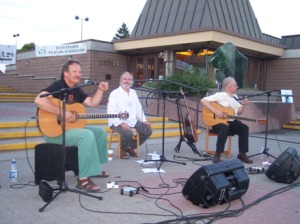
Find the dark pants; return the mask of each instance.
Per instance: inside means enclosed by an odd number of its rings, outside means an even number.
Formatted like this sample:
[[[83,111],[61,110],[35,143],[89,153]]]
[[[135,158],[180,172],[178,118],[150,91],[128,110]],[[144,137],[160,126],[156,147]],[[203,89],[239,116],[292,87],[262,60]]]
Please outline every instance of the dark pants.
[[[127,150],[130,146],[132,149],[136,149],[137,147],[136,140],[133,140],[132,138],[133,134],[132,130],[126,130],[124,131],[122,127],[120,125],[116,127],[117,126],[112,125],[110,128],[117,131],[120,134],[121,138],[121,149],[123,150]],[[139,134],[139,145],[142,145],[152,134],[152,129],[144,124],[143,122],[138,121],[134,127],[132,128],[135,128]]]
[[[239,120],[229,121],[229,125],[223,124],[221,123],[211,127],[213,132],[218,134],[218,136],[216,146],[216,153],[220,153],[224,152],[225,144],[227,140],[228,135],[237,135],[239,136],[238,141],[239,153],[247,153],[249,149],[249,143],[248,139],[249,133],[249,127],[240,121]]]

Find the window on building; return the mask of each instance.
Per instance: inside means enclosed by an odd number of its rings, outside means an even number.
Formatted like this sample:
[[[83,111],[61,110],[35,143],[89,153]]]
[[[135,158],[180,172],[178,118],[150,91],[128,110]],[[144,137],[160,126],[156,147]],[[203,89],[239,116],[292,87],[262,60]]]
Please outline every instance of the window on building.
[[[143,73],[144,67],[144,59],[143,57],[139,57],[137,58],[136,69],[136,79],[138,82],[138,85],[142,85],[143,83],[138,81],[139,80],[140,80],[144,79],[143,74],[144,76],[144,71]]]
[[[147,79],[155,79],[154,68],[154,57],[148,57],[147,72]]]
[[[211,55],[215,52],[204,49],[200,49],[202,50],[194,49],[189,49],[191,50],[184,51],[180,51],[176,52],[176,70],[180,70],[185,71],[192,67],[196,67],[200,70],[201,74],[207,74],[208,72],[208,63],[210,59]]]

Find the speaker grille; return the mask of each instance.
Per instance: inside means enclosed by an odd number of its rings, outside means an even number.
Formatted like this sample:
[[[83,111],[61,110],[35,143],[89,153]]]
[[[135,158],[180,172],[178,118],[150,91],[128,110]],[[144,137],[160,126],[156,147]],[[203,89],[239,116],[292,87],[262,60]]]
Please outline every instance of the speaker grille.
[[[295,148],[289,147],[273,162],[267,171],[266,174],[267,177],[277,182],[282,183],[287,183],[289,184],[293,182],[299,177],[300,173],[300,159],[298,155],[297,151]]]
[[[246,193],[249,185],[249,178],[245,172],[243,164],[240,160],[237,159],[219,163],[203,166],[194,173],[189,179],[185,185],[182,191],[184,197],[195,205],[204,208],[208,208],[215,205],[220,204],[234,200],[239,198]]]

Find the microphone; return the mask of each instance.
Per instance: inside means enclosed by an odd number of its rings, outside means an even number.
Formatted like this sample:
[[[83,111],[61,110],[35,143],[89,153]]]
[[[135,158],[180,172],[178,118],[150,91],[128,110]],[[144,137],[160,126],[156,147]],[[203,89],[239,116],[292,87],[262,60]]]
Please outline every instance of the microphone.
[[[88,85],[98,85],[100,84],[96,82],[91,80],[86,79],[85,81],[84,79],[84,83]]]
[[[235,94],[233,94],[232,97],[237,101],[243,100],[239,98],[237,98],[239,97]]]

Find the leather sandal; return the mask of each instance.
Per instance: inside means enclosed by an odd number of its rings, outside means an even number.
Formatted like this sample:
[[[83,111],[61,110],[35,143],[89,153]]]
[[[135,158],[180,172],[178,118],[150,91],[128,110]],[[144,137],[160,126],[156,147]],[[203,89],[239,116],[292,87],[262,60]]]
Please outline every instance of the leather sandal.
[[[127,155],[126,150],[121,150],[120,154],[120,158],[123,159],[129,159],[129,157]]]
[[[128,151],[126,152],[130,154],[130,156],[134,157],[138,157],[138,154],[133,150],[135,149],[129,148],[125,151]]]
[[[99,186],[94,183],[90,178],[80,179],[78,177],[77,182],[78,182],[76,186],[77,189],[86,191],[87,192],[99,192],[101,190]]]

